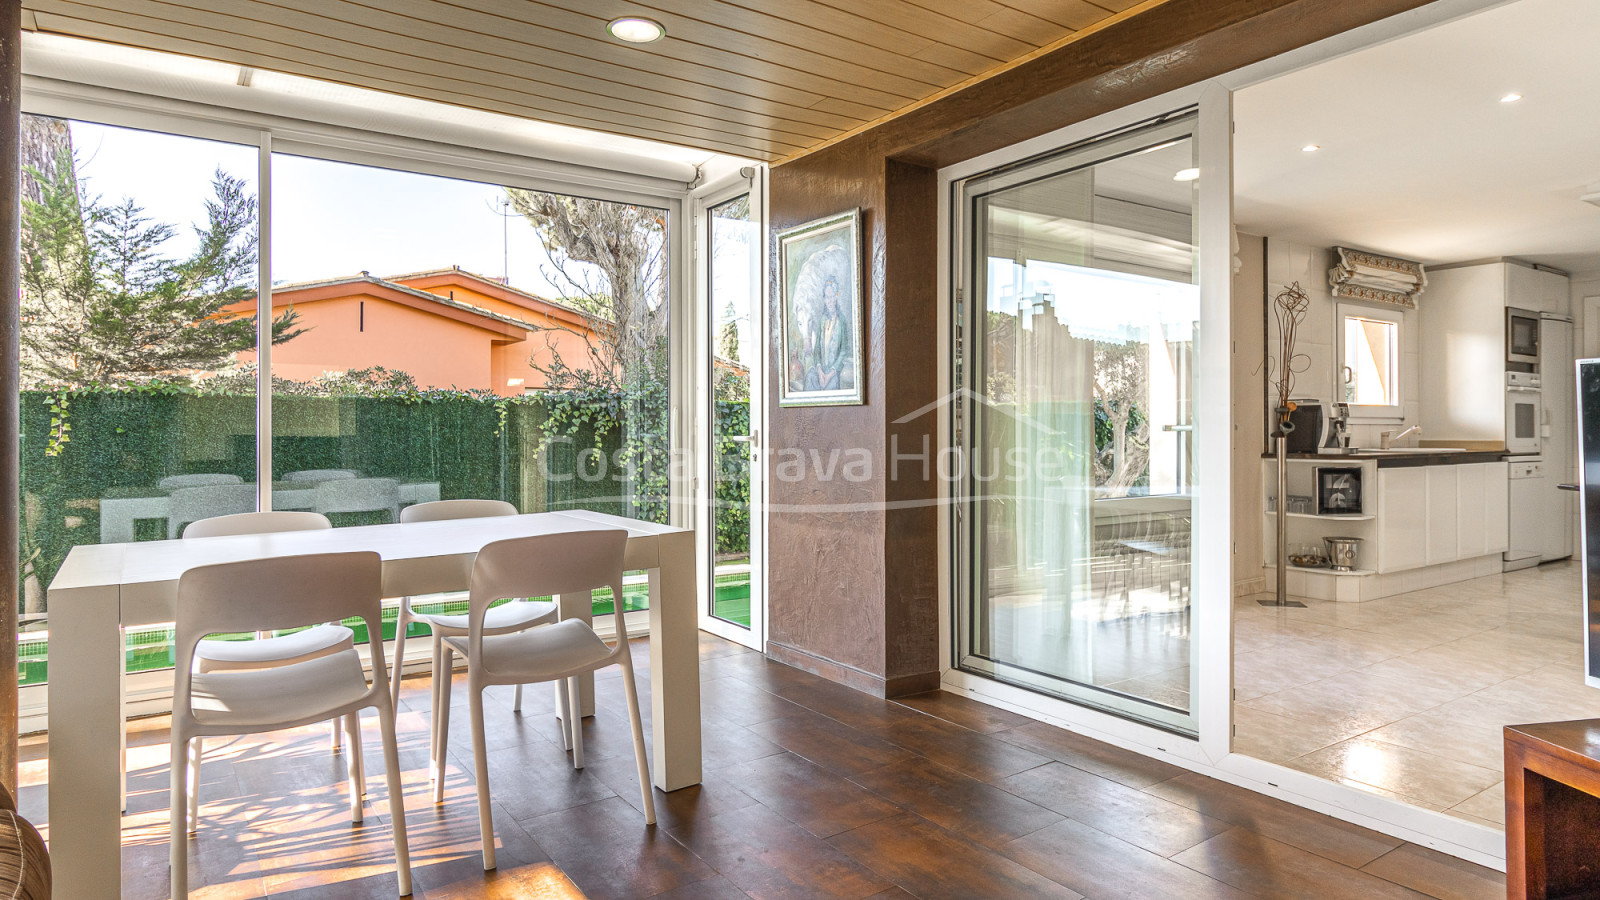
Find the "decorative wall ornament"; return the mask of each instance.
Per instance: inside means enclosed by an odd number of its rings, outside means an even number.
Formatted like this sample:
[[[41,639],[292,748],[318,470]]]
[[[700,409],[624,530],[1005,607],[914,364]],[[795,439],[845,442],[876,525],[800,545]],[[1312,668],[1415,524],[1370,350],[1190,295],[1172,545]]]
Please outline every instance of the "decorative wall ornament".
[[[1424,266],[1420,263],[1343,247],[1335,247],[1336,263],[1328,272],[1333,296],[1367,302],[1400,306],[1407,309],[1415,309],[1417,299],[1426,287],[1427,281]]]

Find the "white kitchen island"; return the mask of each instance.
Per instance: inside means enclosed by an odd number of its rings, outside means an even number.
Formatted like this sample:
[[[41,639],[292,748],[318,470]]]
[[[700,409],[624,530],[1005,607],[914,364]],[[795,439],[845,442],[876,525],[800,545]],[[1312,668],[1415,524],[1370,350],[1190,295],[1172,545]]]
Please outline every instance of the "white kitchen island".
[[[1288,459],[1288,496],[1311,498],[1309,511],[1290,509],[1287,542],[1291,550],[1306,544],[1321,551],[1323,537],[1353,537],[1361,540],[1354,572],[1335,572],[1325,568],[1289,567],[1288,593],[1312,599],[1360,602],[1497,573],[1508,545],[1508,467],[1501,452],[1427,449],[1415,451],[1373,451],[1342,455],[1299,455]],[[1358,512],[1340,514],[1318,513],[1316,502],[1317,470],[1324,467],[1357,468],[1361,470],[1362,494]],[[1269,499],[1264,510],[1263,565],[1275,570],[1276,550],[1276,460],[1267,457],[1262,463],[1263,496]]]

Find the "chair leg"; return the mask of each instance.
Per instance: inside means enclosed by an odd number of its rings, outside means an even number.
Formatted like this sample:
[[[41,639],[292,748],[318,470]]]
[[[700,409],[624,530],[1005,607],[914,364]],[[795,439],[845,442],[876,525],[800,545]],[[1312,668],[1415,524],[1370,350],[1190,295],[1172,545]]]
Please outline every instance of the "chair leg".
[[[634,673],[630,658],[625,651],[621,658],[623,670],[625,692],[633,737],[637,768],[647,825],[655,824],[656,819],[652,783],[649,770],[640,708]]]
[[[523,685],[517,684],[514,689],[513,711],[520,713],[522,709]]]
[[[572,714],[568,721],[571,737],[571,743],[574,769],[584,769],[583,742],[581,727],[581,706],[579,678],[573,677],[566,680],[569,696],[569,707]]]
[[[572,750],[571,729],[572,718],[569,686],[564,678],[555,682],[555,690],[559,706],[559,712],[560,728],[563,741],[563,751]]]
[[[470,687],[469,699],[477,793],[477,797],[483,864],[485,871],[496,869],[495,836],[490,803],[487,756],[481,686]]]
[[[189,742],[175,735],[171,747],[170,790],[170,861],[171,894],[173,898],[188,898],[187,862],[187,846],[188,840],[186,814],[188,807],[186,770],[189,751]]]
[[[351,820],[353,824],[362,824],[363,814],[360,759],[361,755],[361,743],[357,713],[352,713],[335,719],[335,725],[343,724],[348,735],[347,768],[349,787]]]
[[[430,783],[436,782],[442,778],[443,769],[438,739],[440,680],[437,674],[441,671],[440,652],[441,643],[436,635],[430,635],[430,712],[429,719],[430,747],[429,751]]]
[[[394,643],[391,690],[392,709],[398,713],[406,636],[410,617],[409,598],[402,598],[398,611]]]
[[[360,722],[359,713],[351,713],[350,718],[355,728],[356,741],[354,743],[354,750],[358,783],[361,789],[362,798],[366,797],[366,779],[364,755],[360,739]]]
[[[201,769],[203,753],[203,738],[190,739],[185,775],[188,797],[186,813],[187,817],[187,833],[192,834],[198,831],[199,800],[198,796],[201,782]]]
[[[441,667],[435,671],[435,679],[439,684],[439,693],[436,736],[436,767],[439,774],[433,785],[433,798],[435,803],[442,803],[444,799],[444,776],[446,760],[448,755],[448,736],[451,700],[453,661],[453,650],[441,641],[439,661]]]
[[[339,753],[343,748],[342,724],[336,719],[330,723],[331,727],[330,748],[332,753]]]
[[[395,848],[399,897],[413,894],[405,815],[403,787],[398,757],[395,711],[392,707],[386,708],[380,702],[378,709],[381,738],[383,746],[388,797],[390,802],[390,816]]]

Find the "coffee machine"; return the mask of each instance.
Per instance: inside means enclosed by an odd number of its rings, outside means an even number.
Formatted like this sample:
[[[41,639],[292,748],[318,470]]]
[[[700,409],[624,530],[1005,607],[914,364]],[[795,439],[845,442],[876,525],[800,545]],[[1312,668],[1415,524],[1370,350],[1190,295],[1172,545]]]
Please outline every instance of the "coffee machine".
[[[1290,414],[1290,420],[1294,430],[1288,434],[1286,451],[1290,454],[1317,454],[1327,441],[1330,418],[1323,401],[1307,398],[1292,400],[1295,407]]]

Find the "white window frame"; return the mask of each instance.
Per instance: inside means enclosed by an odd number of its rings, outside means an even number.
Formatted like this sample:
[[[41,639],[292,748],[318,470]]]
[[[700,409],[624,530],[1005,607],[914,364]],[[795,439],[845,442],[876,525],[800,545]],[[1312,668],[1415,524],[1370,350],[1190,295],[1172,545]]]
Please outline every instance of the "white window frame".
[[[978,224],[969,220],[965,198],[972,191],[988,195],[1116,159],[1129,151],[1130,132],[1137,132],[1141,141],[1149,143],[1190,140],[1201,164],[1203,133],[1216,124],[1216,110],[1212,110],[1209,126],[1197,104],[1189,104],[1161,113],[1161,122],[1135,121],[1121,128],[1087,138],[1087,146],[1075,147],[1084,139],[1063,141],[1058,160],[1051,154],[1033,164],[1022,164],[1038,154],[1015,158],[1007,151],[978,158],[974,164],[994,158],[998,165],[952,179],[942,191],[950,205],[948,228],[950,242],[961,249],[953,258],[949,275],[966,293],[963,319],[970,324],[983,314],[979,304],[977,249],[966,242]],[[967,655],[969,670],[976,665],[994,669],[996,675],[974,675],[980,678],[998,678],[1003,671],[1014,685],[1038,679],[1050,683],[1060,696],[1111,712],[1180,731],[1194,733],[1199,712],[1192,704],[1187,713],[1180,713],[1138,697],[1117,695],[1094,687],[1044,675],[998,660],[983,660],[965,651],[964,623],[955,622],[952,669]],[[1134,495],[1116,500],[1094,497],[1090,503],[1123,502],[1146,507],[1161,503],[1169,494]],[[1207,219],[1199,204],[1210,202],[1203,186],[1193,214],[1197,233]],[[1226,388],[1196,379],[1190,386],[1198,398],[1208,390],[1226,394]],[[974,329],[962,343],[969,361],[977,355],[971,349],[983,342]],[[947,382],[949,391],[981,391],[968,370],[968,383]],[[1215,567],[1198,552],[1190,555],[1192,572]],[[1189,688],[1193,699],[1200,669],[1197,658],[1191,660]],[[952,588],[958,575],[970,583],[972,562],[967,561],[968,571],[959,571],[960,564],[952,565]],[[1121,148],[1104,157],[1095,156],[1104,142],[1121,142]],[[1196,362],[1203,375],[1207,341],[1202,337]],[[968,415],[967,434],[983,429],[982,419]],[[970,522],[953,523],[952,536],[961,539],[960,529],[973,528]],[[952,590],[951,616],[958,614],[959,591]],[[1205,261],[1200,259],[1202,304],[1204,308]],[[959,517],[966,507],[964,503],[949,507],[951,515]],[[1202,414],[1202,403],[1194,404],[1196,423]],[[951,173],[966,170],[968,163],[951,169]],[[958,483],[950,489],[960,493],[966,488]],[[1198,535],[1201,523],[1196,518],[1194,530]],[[1204,485],[1204,467],[1197,467]],[[1149,340],[1166,340],[1160,334]],[[1197,493],[1191,484],[1190,495]]]
[[[713,419],[708,413],[713,385],[711,326],[716,313],[711,293],[709,209],[745,194],[749,194],[751,219],[764,237],[766,230],[766,167],[752,167],[713,181],[693,192],[691,200],[693,211],[692,229],[695,314],[692,328],[697,341],[705,342],[698,347],[700,371],[695,407],[698,415],[694,489],[696,497],[697,574],[702,590],[698,621],[700,630],[764,653],[767,632],[766,627],[766,484],[762,439],[767,432],[766,374],[768,339],[766,309],[766,240],[758,239],[752,261],[753,314],[752,337],[759,349],[751,373],[750,422],[752,427],[750,486],[751,627],[744,628],[711,615],[716,508],[710,467],[714,462]]]
[[[1200,720],[1197,740],[954,669],[952,566],[952,496],[948,482],[937,485],[943,514],[938,519],[941,688],[1319,812],[1502,871],[1505,866],[1505,833],[1232,751],[1232,586],[1228,563],[1197,567],[1193,578],[1195,663],[1200,669],[1192,702]],[[1232,535],[1229,428],[1201,428],[1205,422],[1231,422],[1228,339],[1230,320],[1232,213],[1232,91],[1499,5],[1508,0],[1437,0],[1430,4],[1281,55],[942,170],[939,175],[939,259],[952,259],[950,182],[1011,162],[1045,153],[1194,104],[1201,106],[1200,248],[1203,331],[1208,335],[1198,360],[1205,386],[1196,399],[1196,490],[1194,555],[1197,560],[1229,560]],[[939,383],[949,386],[952,304],[950,266],[939,266]],[[950,446],[951,424],[947,409],[938,409],[940,449]]]
[[[1392,323],[1395,327],[1395,339],[1389,362],[1390,372],[1391,396],[1398,402],[1387,405],[1364,405],[1350,404],[1350,419],[1355,422],[1396,422],[1404,419],[1404,350],[1407,324],[1404,312],[1396,308],[1341,301],[1335,306],[1336,351],[1334,379],[1335,391],[1334,402],[1340,402],[1347,376],[1346,367],[1346,319],[1355,318]]]
[[[939,567],[941,687],[1191,769],[1214,772],[1231,751],[1231,689],[1232,575],[1229,563],[1231,532],[1231,438],[1227,427],[1202,428],[1202,423],[1231,421],[1229,320],[1231,299],[1232,172],[1231,91],[1207,82],[1163,95],[943,169],[939,174],[939,259],[951,261],[960,241],[952,208],[956,183],[974,175],[1094,139],[1192,106],[1199,110],[1194,138],[1201,175],[1196,213],[1202,337],[1198,351],[1193,435],[1197,477],[1193,510],[1192,715],[1198,735],[1193,737],[1031,691],[957,669],[954,550],[959,485],[940,478]],[[952,385],[953,265],[939,267],[940,384]],[[938,433],[942,450],[953,446],[950,410],[941,404]]]
[[[686,401],[698,390],[699,372],[694,364],[691,321],[695,303],[690,289],[692,262],[685,218],[692,184],[655,176],[603,171],[508,152],[448,144],[402,135],[363,131],[315,121],[212,105],[24,74],[21,112],[255,147],[259,155],[258,207],[261,211],[259,256],[260,296],[270,299],[271,153],[276,152],[484,183],[498,184],[665,209],[668,215],[670,334],[672,357],[669,431],[676,456],[691,453],[697,431],[695,404]],[[130,717],[171,712],[172,672],[165,669],[128,674],[125,681],[126,709]],[[271,394],[258,392],[257,471],[260,509],[270,509],[271,461]],[[671,466],[669,522],[678,527],[694,526],[693,474],[685,466]],[[25,734],[48,729],[48,682],[19,689],[19,732]],[[412,640],[402,667],[407,671],[424,670],[431,665],[424,642]],[[262,380],[271,378],[271,343],[259,341],[259,332],[271,326],[267,317],[258,317],[258,362]],[[629,636],[637,637],[649,634],[649,611],[626,612]],[[595,630],[607,639],[616,632],[611,615],[595,617]]]

